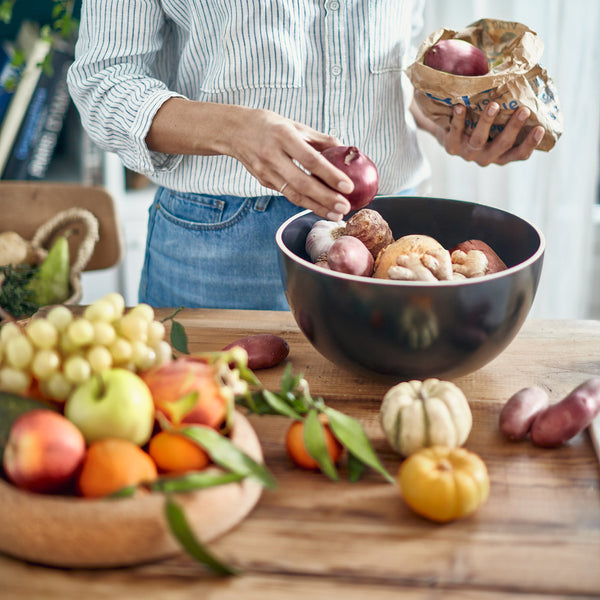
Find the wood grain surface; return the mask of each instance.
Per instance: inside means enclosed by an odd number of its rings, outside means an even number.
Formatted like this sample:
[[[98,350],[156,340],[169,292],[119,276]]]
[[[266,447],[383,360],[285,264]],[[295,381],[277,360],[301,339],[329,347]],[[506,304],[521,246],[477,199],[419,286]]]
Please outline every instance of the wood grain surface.
[[[517,390],[534,384],[544,387],[556,402],[587,378],[600,375],[600,321],[529,320],[512,344],[495,360],[477,372],[455,380],[470,401],[475,425],[465,446],[485,459],[491,479],[490,499],[471,518],[440,526],[418,517],[406,507],[396,487],[371,470],[358,483],[332,482],[323,475],[294,469],[285,455],[283,440],[289,421],[282,416],[249,417],[262,443],[265,461],[280,484],[276,490],[266,490],[252,513],[240,525],[210,545],[214,552],[243,570],[241,575],[225,580],[216,580],[185,555],[135,568],[94,571],[51,569],[0,556],[0,599],[17,598],[206,598],[211,599],[386,598],[465,600],[600,598],[600,468],[587,430],[564,446],[551,450],[534,447],[529,441],[510,443],[497,432],[500,407]],[[186,310],[177,316],[189,335],[190,351],[216,350],[247,334],[266,332],[282,335],[290,344],[289,362],[307,378],[313,395],[361,420],[387,470],[396,474],[400,462],[383,437],[377,418],[381,399],[391,384],[357,376],[338,368],[316,353],[298,330],[289,312]],[[277,389],[284,366],[256,372],[264,385]]]

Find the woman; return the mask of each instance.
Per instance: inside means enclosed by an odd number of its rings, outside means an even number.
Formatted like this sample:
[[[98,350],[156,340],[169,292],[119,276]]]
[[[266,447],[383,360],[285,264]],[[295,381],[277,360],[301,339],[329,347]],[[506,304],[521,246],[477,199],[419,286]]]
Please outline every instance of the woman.
[[[150,211],[146,253],[138,300],[157,306],[288,309],[279,276],[274,236],[279,224],[302,209],[310,209],[324,218],[340,220],[351,208],[343,195],[353,188],[350,180],[321,156],[320,151],[337,144],[356,145],[375,162],[380,172],[380,194],[406,194],[428,176],[427,165],[416,142],[417,125],[435,135],[448,152],[483,165],[527,159],[541,138],[539,128],[534,128],[519,146],[513,144],[528,114],[527,108],[517,111],[500,135],[488,143],[489,131],[499,107],[492,103],[469,138],[464,132],[464,108],[457,107],[449,130],[443,130],[424,117],[412,104],[412,91],[403,71],[410,61],[411,41],[421,25],[422,2],[418,0],[284,1],[215,0],[84,0],[75,61],[68,75],[69,89],[88,133],[102,148],[119,154],[126,167],[144,174],[160,187]]]

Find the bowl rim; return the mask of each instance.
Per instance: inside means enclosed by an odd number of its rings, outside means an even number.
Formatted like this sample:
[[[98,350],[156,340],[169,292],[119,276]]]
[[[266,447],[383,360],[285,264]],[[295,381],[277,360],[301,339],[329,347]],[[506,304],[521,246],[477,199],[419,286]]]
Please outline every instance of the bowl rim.
[[[502,271],[478,277],[454,280],[422,281],[390,280],[343,273],[324,268],[302,258],[291,251],[283,242],[283,233],[291,223],[305,216],[315,212],[309,209],[300,212],[289,218],[280,225],[276,232],[275,239],[279,250],[289,258],[303,267],[321,274],[326,273],[330,276],[349,281],[360,282],[370,282],[375,285],[394,287],[462,287],[505,277],[509,274],[518,272],[526,269],[532,264],[538,261],[545,251],[546,244],[544,235],[538,227],[528,220],[509,211],[492,206],[470,201],[422,196],[383,195],[374,199],[412,198],[436,199],[485,207],[518,218],[532,228],[539,237],[539,246],[534,254],[525,260]]]

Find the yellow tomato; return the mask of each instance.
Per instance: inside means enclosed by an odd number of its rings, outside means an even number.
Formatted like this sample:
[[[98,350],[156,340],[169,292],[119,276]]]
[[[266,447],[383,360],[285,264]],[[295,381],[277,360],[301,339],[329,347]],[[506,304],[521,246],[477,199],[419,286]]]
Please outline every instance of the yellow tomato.
[[[434,446],[417,451],[409,456],[401,465],[398,476],[401,492],[406,503],[417,513],[429,519],[439,522],[446,522],[465,517],[475,512],[485,501],[489,494],[490,484],[486,465],[478,455],[463,448],[450,448],[443,446]]]

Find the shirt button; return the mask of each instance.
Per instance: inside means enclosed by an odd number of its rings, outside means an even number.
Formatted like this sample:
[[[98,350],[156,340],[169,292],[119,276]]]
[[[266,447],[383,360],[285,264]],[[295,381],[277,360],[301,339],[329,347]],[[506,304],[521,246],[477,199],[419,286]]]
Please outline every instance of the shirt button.
[[[333,11],[337,11],[339,8],[339,2],[335,0],[333,0],[328,4],[328,8]]]
[[[339,130],[335,128],[333,128],[329,130],[329,135],[333,137],[339,137]]]
[[[332,67],[331,70],[332,75],[337,76],[338,76],[341,74],[342,70],[340,66],[336,65]]]

